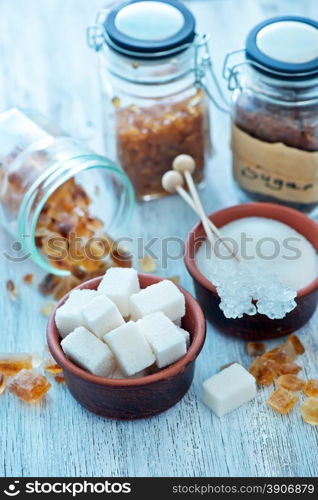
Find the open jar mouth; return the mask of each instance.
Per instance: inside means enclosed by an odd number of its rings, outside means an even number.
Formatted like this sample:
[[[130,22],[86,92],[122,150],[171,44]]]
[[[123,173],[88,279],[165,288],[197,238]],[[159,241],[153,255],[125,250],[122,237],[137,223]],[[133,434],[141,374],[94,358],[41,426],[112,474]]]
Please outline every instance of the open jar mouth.
[[[251,216],[271,218],[289,225],[305,237],[313,246],[318,253],[318,226],[316,222],[300,212],[290,208],[268,203],[246,203],[244,204],[222,209],[210,215],[209,218],[219,227],[238,219]],[[187,268],[193,279],[216,296],[218,296],[216,288],[212,283],[199,269],[195,259],[199,247],[198,245],[195,251],[194,247],[196,238],[200,238],[201,243],[204,243],[201,237],[204,233],[203,227],[198,222],[190,231],[187,238],[186,243],[184,260]],[[296,300],[310,294],[318,289],[318,276],[302,288],[298,290]],[[293,223],[289,223],[292,219]]]
[[[36,244],[36,235],[37,223],[45,205],[52,194],[67,181],[85,172],[89,172],[94,169],[99,172],[104,172],[110,174],[114,185],[114,197],[111,216],[103,229],[108,235],[119,227],[123,230],[127,227],[131,219],[133,212],[135,199],[134,190],[130,181],[126,174],[111,161],[101,156],[93,154],[85,154],[66,159],[54,164],[39,177],[28,190],[23,199],[18,216],[18,237],[26,254],[46,272],[59,276],[67,276],[71,274],[68,270],[58,268],[52,265],[46,257],[39,249]],[[106,197],[100,204],[105,208]]]

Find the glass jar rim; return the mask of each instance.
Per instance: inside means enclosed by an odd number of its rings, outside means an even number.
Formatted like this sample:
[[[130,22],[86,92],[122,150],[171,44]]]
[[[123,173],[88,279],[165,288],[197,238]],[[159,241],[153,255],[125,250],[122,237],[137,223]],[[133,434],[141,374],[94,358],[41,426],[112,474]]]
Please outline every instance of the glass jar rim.
[[[87,154],[78,155],[66,160],[62,160],[54,164],[33,183],[25,195],[19,210],[18,219],[18,237],[27,256],[32,258],[32,260],[47,272],[59,276],[70,276],[70,271],[62,270],[50,265],[43,255],[38,249],[35,243],[35,235],[37,222],[45,204],[51,195],[61,186],[76,175],[84,171],[92,169],[104,169],[115,174],[120,178],[126,189],[125,196],[126,200],[122,200],[120,205],[116,211],[116,217],[112,222],[110,228],[114,226],[122,217],[125,203],[128,203],[127,217],[125,221],[127,227],[132,217],[135,201],[134,190],[130,180],[122,169],[121,169],[113,162],[102,156],[92,153]],[[34,212],[32,213],[33,204],[37,197],[38,189],[47,181],[48,185],[44,191],[43,196],[38,200]]]

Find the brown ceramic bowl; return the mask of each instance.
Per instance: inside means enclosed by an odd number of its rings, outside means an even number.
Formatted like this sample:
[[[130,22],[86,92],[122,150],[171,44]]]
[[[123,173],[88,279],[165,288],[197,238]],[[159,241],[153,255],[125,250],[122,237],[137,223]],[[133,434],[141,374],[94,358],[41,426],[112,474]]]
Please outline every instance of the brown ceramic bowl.
[[[196,300],[186,291],[179,287],[186,299],[186,314],[182,321],[182,327],[190,332],[190,346],[185,356],[175,363],[156,373],[144,377],[132,379],[110,379],[93,375],[76,365],[65,356],[60,345],[61,340],[55,322],[55,312],[66,300],[69,294],[62,299],[50,317],[47,330],[48,344],[52,355],[58,364],[62,367],[67,385],[71,393],[78,402],[88,410],[104,417],[127,420],[150,417],[166,410],[177,403],[187,392],[192,382],[194,374],[195,361],[203,346],[205,338],[206,324],[202,310]],[[139,274],[140,287],[144,288],[158,282],[163,279],[151,275]],[[102,278],[98,277],[86,282],[76,288],[97,289]]]
[[[282,319],[272,320],[265,316],[260,314],[253,316],[244,315],[241,319],[227,319],[219,307],[220,300],[215,287],[211,283],[198,269],[195,262],[195,255],[200,245],[205,238],[204,230],[201,224],[197,224],[189,233],[186,244],[185,253],[185,264],[193,279],[197,298],[205,313],[208,320],[221,331],[247,340],[257,340],[275,338],[286,335],[302,327],[312,316],[317,306],[318,298],[318,277],[307,286],[298,291],[296,301],[298,306]],[[304,236],[318,252],[318,227],[317,223],[305,215],[293,209],[271,203],[249,203],[223,209],[214,213],[208,217],[219,227],[243,217],[255,216],[271,218],[287,224]]]

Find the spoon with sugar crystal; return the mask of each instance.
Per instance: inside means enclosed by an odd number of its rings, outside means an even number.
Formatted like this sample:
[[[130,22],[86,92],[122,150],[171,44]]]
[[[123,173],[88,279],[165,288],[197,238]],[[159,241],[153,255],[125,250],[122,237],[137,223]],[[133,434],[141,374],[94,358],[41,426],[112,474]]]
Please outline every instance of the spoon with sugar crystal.
[[[279,279],[277,275],[268,272],[265,266],[259,264],[242,261],[239,255],[230,248],[221,232],[206,215],[192,177],[192,173],[196,167],[193,157],[186,155],[180,155],[173,161],[173,170],[166,172],[162,179],[162,186],[169,193],[177,192],[184,201],[197,213],[200,218],[208,240],[214,249],[216,235],[233,257],[232,261],[216,258],[209,279],[216,287],[219,296],[221,300],[220,307],[227,318],[241,318],[244,314],[253,315],[259,313],[265,315],[271,319],[277,319],[285,317],[285,315],[296,307],[295,299],[297,292],[285,286]],[[191,196],[183,189],[184,179],[186,180]]]

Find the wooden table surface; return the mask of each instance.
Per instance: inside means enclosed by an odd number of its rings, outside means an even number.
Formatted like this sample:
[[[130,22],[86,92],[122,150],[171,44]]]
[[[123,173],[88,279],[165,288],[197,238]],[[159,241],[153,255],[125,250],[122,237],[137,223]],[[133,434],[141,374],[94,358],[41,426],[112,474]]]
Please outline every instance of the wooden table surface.
[[[8,476],[285,476],[316,476],[318,472],[317,429],[303,423],[298,407],[287,416],[278,416],[265,406],[265,399],[271,389],[259,390],[255,400],[221,419],[216,418],[201,401],[201,385],[204,379],[213,374],[225,363],[236,361],[249,365],[244,342],[225,337],[209,326],[206,344],[197,362],[194,382],[189,392],[180,403],[165,413],[149,420],[130,422],[118,422],[106,420],[89,413],[75,402],[65,387],[55,384],[45,401],[35,406],[27,406],[8,393],[0,397],[0,474]],[[104,4],[104,0],[1,0],[0,5],[0,111],[15,106],[37,108],[72,135],[82,139],[99,152],[103,152],[101,119],[102,107],[98,84],[96,55],[86,47],[85,28],[94,21],[96,11]],[[211,45],[216,71],[220,73],[224,55],[229,51],[241,48],[246,34],[253,25],[268,17],[283,14],[307,15],[318,19],[318,0],[194,0],[186,2],[197,16],[199,30],[212,33]],[[45,343],[46,318],[38,312],[46,300],[37,293],[36,286],[31,287],[22,283],[22,276],[27,272],[37,272],[38,281],[43,274],[32,263],[10,264],[1,254],[0,265],[1,286],[0,303],[0,326],[1,352],[41,352]],[[239,197],[231,178],[228,125],[227,117],[213,110],[213,138],[215,154],[208,168],[206,186],[202,194],[208,212],[239,202]],[[137,207],[132,233],[143,238],[173,236],[184,237],[197,219],[179,199],[173,197]],[[307,350],[301,361],[307,377],[318,377],[318,314],[302,329],[301,335]],[[192,282],[180,258],[169,263],[167,269],[158,268],[158,273],[165,276],[180,275],[182,285],[193,292]],[[9,277],[15,282],[20,292],[18,300],[9,302],[4,285]],[[1,230],[1,250],[8,250],[13,241]]]

